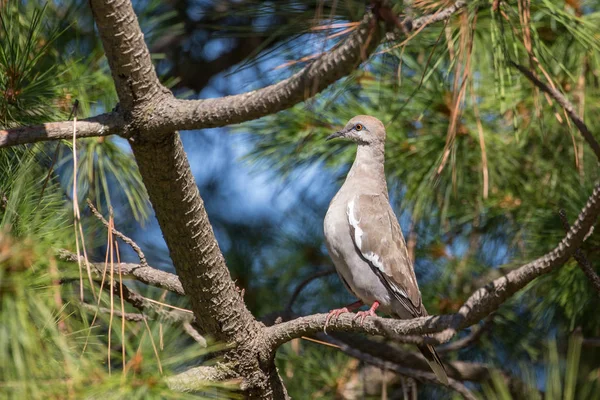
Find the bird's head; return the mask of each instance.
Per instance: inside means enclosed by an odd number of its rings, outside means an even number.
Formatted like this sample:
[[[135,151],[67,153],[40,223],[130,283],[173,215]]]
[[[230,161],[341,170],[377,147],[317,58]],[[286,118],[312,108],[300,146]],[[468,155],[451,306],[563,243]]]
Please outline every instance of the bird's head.
[[[375,117],[364,115],[360,115],[352,118],[343,129],[327,137],[326,141],[336,138],[344,138],[360,144],[366,145],[382,143],[385,143],[386,133],[385,128],[382,122]]]

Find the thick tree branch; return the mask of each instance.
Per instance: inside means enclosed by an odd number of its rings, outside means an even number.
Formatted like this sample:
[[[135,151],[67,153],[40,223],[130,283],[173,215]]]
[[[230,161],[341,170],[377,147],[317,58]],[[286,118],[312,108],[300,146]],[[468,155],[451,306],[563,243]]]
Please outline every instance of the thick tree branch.
[[[64,121],[62,122],[53,122],[40,125],[29,126],[0,130],[0,148],[44,141],[48,141],[73,138],[73,121]],[[111,112],[93,117],[77,121],[77,137],[83,138],[90,137],[106,136],[116,134],[124,135],[125,122],[121,115],[116,112]]]
[[[260,328],[237,291],[215,237],[186,156],[179,135],[173,134],[160,144],[137,141],[131,144],[141,173],[176,270],[198,320],[205,332],[215,336],[219,340],[227,343],[236,342],[241,343],[257,334]]]
[[[288,108],[313,96],[341,78],[351,73],[379,44],[380,36],[375,17],[368,12],[363,19],[361,24],[335,49],[326,53],[289,78],[264,88],[242,94],[213,99],[197,100],[181,100],[175,99],[163,104],[152,123],[156,130],[170,131],[217,127],[239,123],[269,115]]]
[[[493,281],[476,291],[455,314],[417,318],[410,320],[399,320],[379,318],[368,318],[362,326],[356,322],[351,314],[343,314],[337,319],[329,322],[327,329],[329,332],[344,331],[363,332],[368,334],[388,336],[432,333],[444,331],[437,341],[446,342],[459,330],[476,323],[497,309],[505,301],[536,278],[564,264],[580,245],[600,214],[600,185],[597,185],[583,210],[567,234],[554,250],[539,258]],[[269,327],[268,332],[272,345],[275,348],[291,339],[314,334],[323,330],[327,314],[319,314],[296,319]]]
[[[150,54],[139,25],[130,0],[91,0],[89,3],[92,11],[110,68],[122,109],[127,113],[131,113],[140,105],[146,106],[160,100],[171,93],[160,84],[150,57]]]
[[[130,2],[125,0],[106,2],[95,0],[91,4],[105,48],[121,104],[121,113],[110,113],[78,122],[78,136],[85,137],[118,134],[127,137],[142,132],[156,136],[164,136],[179,130],[199,129],[224,126],[254,119],[286,109],[320,92],[336,81],[352,72],[377,46],[381,40],[375,17],[370,14],[365,15],[362,24],[333,50],[325,53],[300,71],[287,79],[264,88],[243,94],[214,99],[188,101],[176,99],[159,83]],[[23,127],[0,131],[0,147],[72,137],[72,123],[67,121],[29,127]],[[414,32],[430,24],[447,19],[467,5],[468,0],[459,0],[452,5],[437,12],[412,20],[408,19],[401,22],[403,33]],[[392,38],[396,40],[400,34],[393,34]]]

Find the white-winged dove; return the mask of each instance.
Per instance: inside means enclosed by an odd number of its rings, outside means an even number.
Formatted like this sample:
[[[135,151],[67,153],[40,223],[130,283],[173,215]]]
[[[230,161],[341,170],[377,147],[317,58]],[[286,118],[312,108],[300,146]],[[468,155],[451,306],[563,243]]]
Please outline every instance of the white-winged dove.
[[[396,216],[390,206],[384,169],[384,152],[386,132],[383,123],[374,117],[361,115],[351,119],[343,129],[331,135],[327,139],[344,138],[359,144],[356,157],[344,183],[331,202],[324,221],[325,243],[339,275],[346,288],[360,300],[342,309],[333,310],[329,313],[326,324],[333,318],[364,305],[372,305],[368,311],[359,311],[354,318],[361,317],[361,324],[367,316],[374,316],[377,308],[385,313],[401,319],[407,319],[429,315],[423,304],[410,257]],[[445,370],[434,348],[429,345],[421,345],[420,349],[440,381],[447,384],[448,380]]]

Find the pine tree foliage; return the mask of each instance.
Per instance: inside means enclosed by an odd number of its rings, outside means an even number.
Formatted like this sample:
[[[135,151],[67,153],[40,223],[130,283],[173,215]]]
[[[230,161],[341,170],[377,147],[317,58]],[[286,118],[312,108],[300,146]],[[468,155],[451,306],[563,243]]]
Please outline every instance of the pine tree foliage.
[[[334,274],[322,244],[321,219],[331,194],[353,159],[352,146],[323,140],[355,114],[373,114],[387,124],[386,168],[390,191],[414,258],[424,301],[430,313],[454,313],[475,289],[506,271],[549,250],[565,235],[557,211],[561,208],[574,218],[598,178],[598,162],[561,107],[520,74],[513,62],[528,67],[537,78],[567,95],[590,127],[599,126],[600,17],[598,1],[473,1],[466,12],[412,35],[401,44],[391,39],[357,71],[299,107],[237,128],[251,139],[253,164],[269,170],[291,185],[309,177],[332,190],[314,190],[309,181],[285,218],[235,223],[214,213],[210,220],[222,237],[228,264],[249,308],[259,317],[280,310],[299,284],[319,272],[320,277],[309,282],[287,311],[316,313],[350,300]],[[74,250],[72,143],[29,145],[0,151],[0,359],[12,361],[0,364],[0,394],[8,398],[235,398],[229,386],[208,382],[194,395],[170,391],[162,377],[210,358],[220,347],[202,349],[159,311],[147,312],[144,320],[122,322],[117,312],[140,316],[139,311],[102,292],[89,286],[84,265],[82,281],[76,264],[64,262],[55,252],[59,247]],[[117,101],[111,77],[85,1],[70,4],[6,1],[0,11],[0,127],[6,128],[72,118],[74,100],[79,100],[78,118],[106,111]],[[564,267],[536,281],[501,308],[493,317],[493,328],[475,344],[446,358],[486,362],[519,377],[530,386],[530,397],[593,399],[600,390],[597,348],[587,347],[580,337],[600,337],[599,299],[574,260]],[[364,13],[365,2],[291,2],[232,2],[223,12],[214,6],[214,22],[204,27],[222,41],[264,33],[265,40],[233,71],[270,70],[268,82],[297,70],[350,32]],[[106,217],[114,206],[117,222],[130,217],[143,222],[149,215],[147,196],[135,163],[120,139],[97,138],[77,141],[77,196],[80,201],[89,197]],[[341,398],[356,384],[358,396],[381,398],[381,388],[371,396],[360,382],[365,365],[333,348],[296,340],[279,350],[277,362],[290,394],[296,398]],[[157,1],[134,2],[148,42],[191,32],[188,23],[177,23],[178,10]],[[84,212],[85,237],[91,249],[106,251],[106,230]],[[511,399],[511,394],[502,376],[473,387],[481,398]],[[416,0],[410,2],[392,1],[395,11],[409,13],[437,10],[448,1]],[[172,59],[156,53],[157,70],[178,90],[179,77],[171,75]],[[582,248],[592,264],[598,266],[598,236],[593,234]],[[130,287],[149,298],[160,299],[163,293],[137,284]],[[397,380],[383,381],[393,396],[401,396],[403,384]],[[425,398],[445,398],[447,392],[430,387],[420,393]],[[231,22],[251,19],[249,28]],[[77,287],[83,281],[84,299]],[[274,291],[282,301],[273,302]]]

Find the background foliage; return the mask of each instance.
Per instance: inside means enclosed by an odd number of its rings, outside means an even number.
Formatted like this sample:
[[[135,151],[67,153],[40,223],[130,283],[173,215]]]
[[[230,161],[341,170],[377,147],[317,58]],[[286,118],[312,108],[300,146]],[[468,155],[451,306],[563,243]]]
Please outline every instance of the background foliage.
[[[453,312],[476,289],[506,271],[551,249],[564,234],[557,212],[562,207],[572,219],[584,203],[599,175],[596,159],[560,107],[511,67],[511,61],[524,65],[569,96],[590,127],[599,126],[600,20],[597,1],[473,1],[464,14],[419,33],[402,43],[388,42],[361,68],[314,99],[276,115],[237,127],[223,139],[226,130],[183,135],[196,177],[230,269],[252,312],[259,317],[285,308],[299,282],[332,266],[322,241],[322,221],[327,205],[353,160],[354,148],[346,144],[325,142],[323,138],[356,114],[374,114],[387,126],[386,168],[391,195],[413,255],[425,305],[432,314]],[[89,258],[103,261],[107,250],[106,232],[83,206],[88,196],[106,216],[112,206],[117,226],[140,241],[152,265],[170,268],[166,250],[151,214],[141,179],[124,140],[113,138],[78,140],[77,199],[72,194],[73,164],[71,143],[34,144],[0,151],[0,319],[0,358],[10,361],[0,366],[0,394],[10,398],[98,398],[164,398],[192,396],[170,392],[160,376],[207,360],[213,348],[202,349],[179,329],[149,314],[148,324],[111,318],[81,305],[78,267],[55,256],[58,248],[75,249],[72,201],[80,201]],[[335,45],[364,13],[365,2],[149,1],[133,2],[163,80],[181,97],[208,96],[235,93],[274,82],[303,66],[310,57]],[[86,2],[18,2],[3,2],[0,23],[0,126],[7,127],[67,119],[77,98],[80,118],[108,110],[117,103],[112,81]],[[574,261],[533,283],[495,313],[491,329],[475,344],[447,358],[490,363],[519,377],[550,398],[594,399],[600,391],[600,353],[584,339],[600,336],[599,299]],[[278,365],[294,398],[381,398],[384,388],[390,397],[401,396],[402,379],[387,377],[334,349],[296,340],[279,351]],[[321,312],[351,300],[334,274],[311,281],[289,308],[300,314]],[[511,398],[501,378],[483,385],[471,385],[483,398]],[[414,0],[411,5],[394,2],[395,10],[415,14],[438,9],[444,2]],[[598,265],[599,236],[591,235],[583,249],[593,265]],[[432,386],[419,391],[421,398],[441,398],[452,395]],[[225,397],[234,394],[208,383],[202,397]],[[84,302],[97,304],[91,287],[84,281]],[[240,181],[240,169],[250,169],[253,186]],[[137,286],[148,298],[163,299],[160,292]],[[112,306],[106,291],[99,304],[119,310],[118,297]],[[260,201],[243,202],[251,189]],[[123,248],[123,258],[134,256]],[[149,221],[141,235],[138,228]]]

